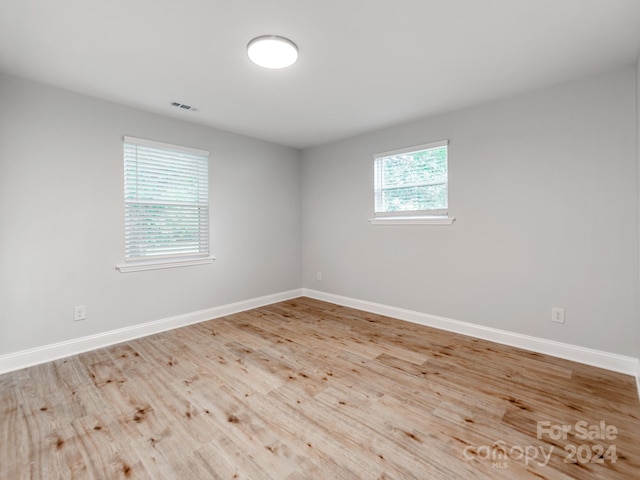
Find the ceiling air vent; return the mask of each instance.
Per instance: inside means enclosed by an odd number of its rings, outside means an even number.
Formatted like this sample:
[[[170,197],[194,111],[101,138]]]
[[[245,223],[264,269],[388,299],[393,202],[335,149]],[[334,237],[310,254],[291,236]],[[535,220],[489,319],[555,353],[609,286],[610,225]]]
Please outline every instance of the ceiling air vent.
[[[184,104],[176,102],[172,102],[171,105],[175,107],[181,108],[181,109],[193,111],[197,111],[197,109],[189,105]]]

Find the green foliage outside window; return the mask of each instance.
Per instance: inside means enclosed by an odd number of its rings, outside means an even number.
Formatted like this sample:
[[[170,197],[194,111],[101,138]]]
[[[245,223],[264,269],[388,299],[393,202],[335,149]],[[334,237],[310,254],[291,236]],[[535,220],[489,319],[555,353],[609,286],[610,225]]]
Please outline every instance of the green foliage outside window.
[[[438,210],[447,209],[448,198],[447,145],[414,152],[376,158],[376,212],[402,212]]]

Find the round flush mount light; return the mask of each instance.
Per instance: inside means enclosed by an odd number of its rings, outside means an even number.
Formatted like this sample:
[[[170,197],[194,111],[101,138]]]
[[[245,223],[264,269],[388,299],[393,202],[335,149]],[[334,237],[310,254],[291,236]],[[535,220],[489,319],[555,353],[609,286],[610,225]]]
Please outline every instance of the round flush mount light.
[[[298,57],[298,49],[295,43],[288,39],[280,36],[272,35],[266,35],[257,37],[250,41],[247,46],[247,51],[249,59],[256,64],[262,67],[272,69],[279,69],[288,67],[297,61]]]

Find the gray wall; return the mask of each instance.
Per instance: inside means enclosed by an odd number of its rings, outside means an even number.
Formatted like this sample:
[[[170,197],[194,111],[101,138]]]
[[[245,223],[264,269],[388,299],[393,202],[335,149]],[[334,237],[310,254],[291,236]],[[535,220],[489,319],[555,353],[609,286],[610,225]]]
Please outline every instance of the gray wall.
[[[638,247],[640,250],[640,55],[637,60],[636,87],[636,125],[637,131],[636,135],[637,143],[637,147],[636,151],[637,157],[638,204],[638,218],[639,238]],[[640,360],[640,314],[637,317],[637,331],[636,335],[637,347],[637,356]],[[640,395],[640,365],[639,363],[637,372],[639,393]],[[640,287],[638,291],[639,296],[638,300],[640,305]],[[640,274],[640,264],[639,266],[639,276]],[[640,254],[639,256],[639,262],[640,260]]]
[[[301,267],[299,151],[102,101],[10,77],[0,75],[0,355],[12,352],[301,287]],[[218,259],[210,265],[122,274],[115,270],[114,265],[123,261],[123,175],[122,138],[124,134],[210,150],[211,251]],[[73,305],[87,305],[88,319],[83,322],[72,322]]]
[[[638,65],[497,102],[363,135],[301,153],[295,150],[0,75],[0,355],[301,287],[305,287],[626,355],[640,356],[638,204],[637,186],[640,163],[636,106],[640,109],[636,80]],[[123,260],[122,139],[124,134],[211,150],[211,250],[218,258],[212,265],[123,274],[113,268]],[[372,154],[441,139],[450,140],[450,211],[458,220],[451,226],[371,226],[367,221],[373,215]],[[550,322],[551,306],[566,308],[566,326]],[[72,306],[87,305],[88,320],[72,322]],[[316,271],[323,272],[323,281],[316,281]]]
[[[626,355],[638,356],[638,245],[635,66],[629,67],[512,98],[363,135],[333,144],[302,151],[303,231],[303,287],[502,329]],[[452,226],[371,226],[367,221],[373,214],[373,154],[443,139],[449,139],[450,213],[458,219]],[[551,306],[566,308],[566,325],[551,323]],[[322,281],[315,280],[318,270],[324,275]]]

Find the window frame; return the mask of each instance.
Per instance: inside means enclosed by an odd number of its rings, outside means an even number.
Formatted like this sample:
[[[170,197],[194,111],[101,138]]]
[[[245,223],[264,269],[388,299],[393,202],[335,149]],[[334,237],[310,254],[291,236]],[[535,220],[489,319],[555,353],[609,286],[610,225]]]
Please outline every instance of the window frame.
[[[368,221],[373,225],[397,225],[410,224],[451,225],[456,219],[449,216],[448,194],[449,182],[448,168],[449,158],[449,140],[442,140],[385,152],[379,153],[373,155],[374,177],[374,216]],[[447,147],[447,177],[446,181],[447,197],[447,209],[442,209],[395,211],[388,212],[375,210],[382,202],[383,188],[379,188],[377,174],[378,164],[385,158],[403,154],[421,152],[442,147]],[[420,183],[413,186],[423,186],[428,185],[425,183]],[[442,182],[433,182],[432,185],[438,184],[442,184]],[[407,184],[402,186],[410,187],[411,185]]]
[[[124,136],[122,145],[123,151],[124,181],[124,212],[125,262],[115,266],[122,273],[149,270],[171,268],[212,263],[216,258],[210,255],[209,206],[209,178],[208,173],[209,151],[134,137]],[[131,200],[127,198],[127,169],[129,165],[127,157],[127,150],[131,145],[151,148],[167,155],[168,159],[166,164],[160,164],[160,168],[165,167],[170,171],[184,174],[183,166],[177,167],[177,163],[183,163],[184,159],[180,158],[180,154],[195,155],[206,158],[204,175],[202,174],[202,166],[188,165],[187,169],[200,169],[200,180],[204,176],[206,181],[205,201],[189,202],[171,198],[157,199],[151,198]],[[130,255],[126,244],[134,234],[134,228],[127,225],[127,218],[132,206],[142,206],[158,205],[173,208],[177,207],[196,208],[197,212],[204,208],[204,214],[198,212],[195,216],[206,216],[206,226],[202,227],[198,222],[197,239],[199,243],[204,243],[206,249],[192,252],[166,253],[170,248],[168,242],[164,246],[165,253],[154,254],[135,257]],[[178,174],[176,182],[173,186],[179,186],[185,182]],[[159,197],[166,196],[160,189],[155,193]],[[137,154],[135,158],[136,166],[139,159]],[[167,179],[159,178],[158,183]],[[152,183],[151,189],[157,185]],[[204,242],[201,241],[204,232]]]

